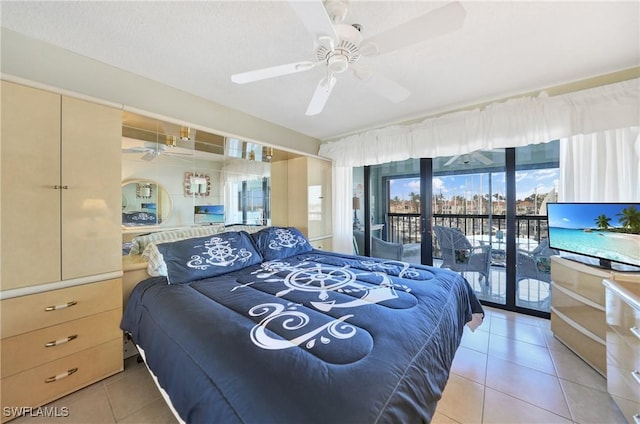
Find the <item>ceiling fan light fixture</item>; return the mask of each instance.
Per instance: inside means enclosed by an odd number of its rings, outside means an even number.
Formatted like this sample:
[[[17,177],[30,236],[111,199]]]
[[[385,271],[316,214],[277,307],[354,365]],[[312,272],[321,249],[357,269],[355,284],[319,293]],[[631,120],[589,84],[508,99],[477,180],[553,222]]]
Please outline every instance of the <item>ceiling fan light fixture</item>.
[[[189,141],[190,137],[190,129],[191,128],[182,126],[180,129],[180,140],[185,141]]]
[[[337,73],[335,74],[341,73],[347,70],[349,65],[349,59],[345,56],[341,54],[335,54],[330,56],[327,60],[328,69],[329,73]]]

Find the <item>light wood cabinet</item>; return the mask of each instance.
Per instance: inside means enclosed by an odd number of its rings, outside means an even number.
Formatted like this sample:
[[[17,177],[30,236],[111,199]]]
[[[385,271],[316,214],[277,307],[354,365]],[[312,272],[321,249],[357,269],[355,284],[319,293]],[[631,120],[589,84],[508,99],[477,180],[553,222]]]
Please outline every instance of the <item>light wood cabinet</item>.
[[[18,407],[34,407],[39,406],[123,370],[123,337],[118,325],[122,315],[122,279],[109,280],[7,299],[0,301],[0,316],[2,323],[0,381],[1,400],[3,411]],[[15,417],[2,415],[2,422]]]
[[[604,280],[606,291],[606,313],[607,329],[606,338],[607,360],[607,390],[625,416],[629,423],[640,423],[640,275],[631,278],[627,276],[622,276],[626,281]]]
[[[331,250],[332,238],[332,192],[333,188],[332,165],[330,161],[309,157],[300,157],[272,164],[272,183],[271,196],[272,225],[297,227],[309,240],[314,247],[326,250]]]
[[[121,218],[121,153],[120,149],[121,127],[121,111],[105,106],[13,83],[2,81],[1,92],[2,103],[1,156],[1,265],[0,269],[1,289],[7,290],[120,270]]]
[[[552,297],[551,314],[551,329],[555,337],[572,350],[602,375],[606,377],[606,344],[605,291],[602,283],[603,279],[611,278],[611,272],[556,256],[552,256],[551,261]]]
[[[0,87],[1,102],[0,179],[0,386],[3,411],[39,406],[122,370],[123,366],[123,336],[119,326],[122,312],[121,209],[121,110],[2,80]],[[2,414],[2,422],[14,418],[11,414]]]

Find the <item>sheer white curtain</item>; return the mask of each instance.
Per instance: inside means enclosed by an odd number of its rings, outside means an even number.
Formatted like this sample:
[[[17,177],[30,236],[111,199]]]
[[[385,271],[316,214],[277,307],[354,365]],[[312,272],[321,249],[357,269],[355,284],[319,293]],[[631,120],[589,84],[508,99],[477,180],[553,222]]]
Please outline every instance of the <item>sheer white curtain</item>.
[[[353,188],[353,175],[352,168],[347,166],[333,166],[333,179],[334,183],[332,200],[333,204],[333,251],[337,252],[350,254],[353,253],[352,230],[353,226],[352,222],[353,218],[352,204]]]
[[[570,202],[640,202],[640,135],[639,126],[623,129],[613,130],[569,137],[560,140],[560,178],[558,191],[559,201]]]

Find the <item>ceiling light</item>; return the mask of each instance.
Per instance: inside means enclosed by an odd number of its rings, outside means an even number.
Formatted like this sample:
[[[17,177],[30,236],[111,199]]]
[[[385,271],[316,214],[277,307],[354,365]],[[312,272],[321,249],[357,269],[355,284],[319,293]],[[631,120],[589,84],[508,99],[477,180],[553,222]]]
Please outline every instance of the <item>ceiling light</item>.
[[[190,128],[188,127],[181,127],[180,130],[180,138],[182,141],[186,141],[190,140]]]

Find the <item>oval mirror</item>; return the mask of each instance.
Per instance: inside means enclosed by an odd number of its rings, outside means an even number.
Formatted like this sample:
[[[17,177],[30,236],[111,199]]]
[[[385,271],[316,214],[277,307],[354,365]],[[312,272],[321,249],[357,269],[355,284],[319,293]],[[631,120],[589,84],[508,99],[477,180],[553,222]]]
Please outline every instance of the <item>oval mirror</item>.
[[[138,179],[125,181],[122,185],[122,226],[127,228],[157,226],[161,225],[167,221],[171,214],[172,210],[172,201],[171,197],[165,188],[153,180]]]

